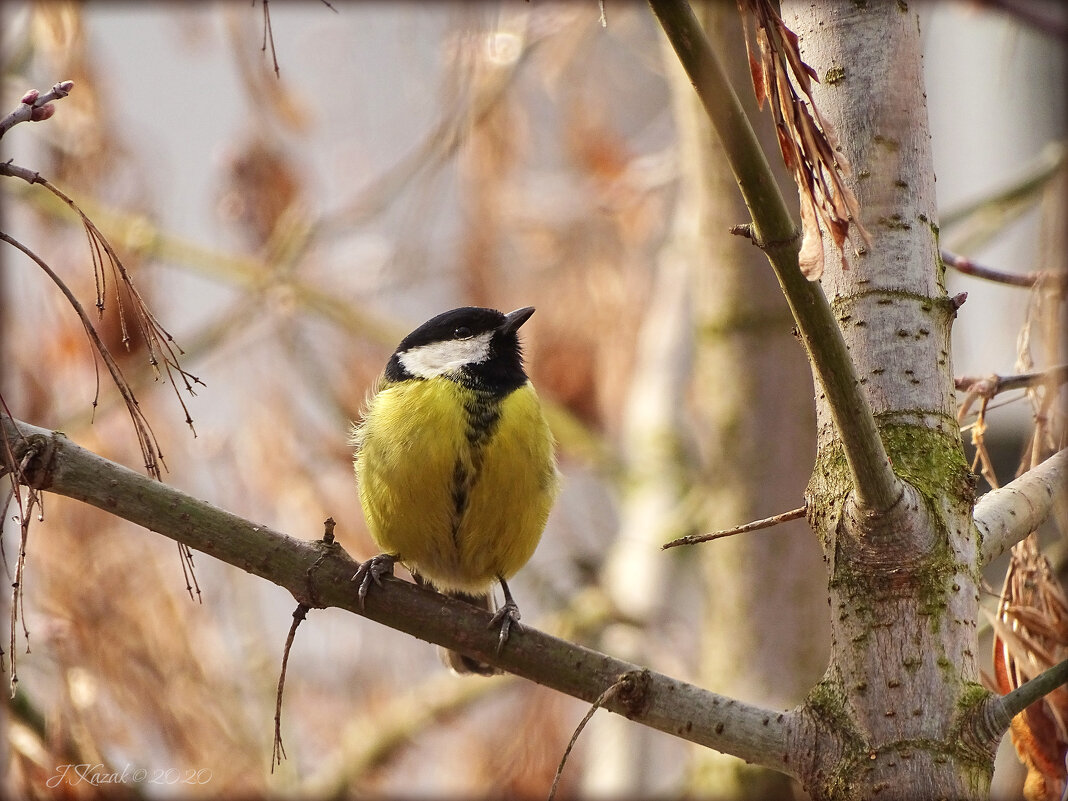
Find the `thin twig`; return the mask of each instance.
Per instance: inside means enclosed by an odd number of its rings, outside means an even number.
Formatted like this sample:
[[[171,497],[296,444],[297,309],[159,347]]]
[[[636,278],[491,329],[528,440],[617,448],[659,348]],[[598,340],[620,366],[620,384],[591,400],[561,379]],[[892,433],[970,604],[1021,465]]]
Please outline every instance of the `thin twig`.
[[[12,583],[9,630],[10,636],[10,658],[11,670],[9,686],[11,698],[15,697],[19,681],[17,671],[17,623],[21,620],[27,653],[29,653],[29,632],[24,613],[20,614],[24,607],[24,586],[23,577],[25,569],[29,524],[35,506],[42,510],[40,515],[43,519],[43,507],[40,491],[27,486],[27,495],[24,503],[20,488],[24,483],[27,467],[38,455],[37,447],[31,446],[20,460],[15,459],[9,442],[5,441],[5,461],[14,467],[9,471],[12,485],[11,495],[16,498],[19,512],[20,536],[14,579]],[[5,402],[0,399],[4,410],[10,412]],[[7,502],[0,509],[0,513],[6,512]]]
[[[631,679],[630,674],[623,674],[598,696],[577,726],[564,752],[554,777],[547,801],[553,801],[562,772],[579,736],[596,711],[619,692]]]
[[[683,545],[690,545],[714,540],[739,534],[771,527],[786,522],[799,519],[805,516],[807,505],[766,518],[731,528],[704,534],[685,536],[671,541],[661,546],[662,550]]]
[[[1068,383],[1068,365],[1058,365],[1041,371],[1004,376],[995,374],[986,377],[964,376],[955,379],[954,383],[957,390],[976,393],[983,397],[992,398],[1002,392],[1044,385],[1048,383],[1057,384]]]
[[[43,500],[40,491],[28,485],[25,480],[27,468],[39,455],[38,447],[32,444],[21,458],[16,459],[10,441],[5,440],[3,448],[3,464],[10,465],[10,469],[0,471],[0,475],[8,474],[12,488],[0,508],[0,514],[6,513],[10,499],[15,498],[20,526],[20,539],[12,585],[9,629],[10,639],[9,643],[11,671],[9,684],[10,696],[15,697],[19,681],[17,671],[17,623],[21,620],[27,652],[29,652],[29,632],[24,613],[20,616],[20,610],[24,609],[24,584],[22,579],[24,574],[29,526],[34,507],[40,509],[39,518],[43,520]],[[10,409],[1,395],[0,406],[5,413],[10,414]],[[24,501],[21,489],[25,485],[28,492]],[[0,649],[0,673],[3,669],[2,649]],[[6,567],[6,552],[3,560]]]
[[[145,461],[146,470],[157,480],[161,478],[160,467],[164,462],[155,436],[118,364],[97,332],[81,304],[64,282],[40,256],[17,240],[0,231],[0,240],[8,243],[25,254],[43,270],[61,291],[77,315],[94,349],[105,364],[124,399],[132,419]]]
[[[196,575],[193,551],[186,545],[182,543],[178,543],[177,545],[184,578],[186,582],[186,590],[192,600],[203,603],[202,595]]]
[[[945,264],[964,274],[1007,285],[1027,288],[1032,287],[1041,281],[1050,281],[1061,285],[1068,286],[1068,273],[1052,273],[1045,271],[1035,271],[1027,273],[1013,273],[980,264],[962,255],[946,250],[940,250],[940,257]]]
[[[271,772],[273,773],[276,765],[281,765],[282,760],[287,758],[281,735],[281,711],[283,694],[289,656],[298,626],[305,619],[309,610],[312,606],[308,603],[300,602],[293,613],[293,621],[284,648],[277,690],[274,735],[272,754]],[[322,565],[328,554],[338,548],[334,532],[336,524],[331,516],[324,521],[324,533],[321,542],[325,550],[306,571],[309,581],[308,593],[313,599],[316,595],[311,577],[313,573]]]
[[[295,638],[296,631],[300,624],[306,617],[310,607],[303,603],[299,603],[293,613],[293,621],[288,633],[283,652],[276,697],[276,707],[274,719],[274,736],[272,752],[271,771],[272,775],[276,765],[280,766],[283,760],[287,758],[281,735],[281,717],[282,701],[289,655]]]
[[[88,238],[94,273],[97,279],[97,308],[102,310],[104,305],[103,268],[105,257],[126,288],[134,303],[138,330],[148,348],[149,362],[158,377],[162,377],[159,368],[161,362],[185,416],[185,421],[195,437],[196,433],[190,412],[181,394],[176,377],[180,375],[185,391],[195,397],[194,384],[204,385],[199,378],[182,368],[179,360],[182,350],[148,307],[117,253],[99,229],[74,200],[38,173],[8,161],[0,164],[0,174],[20,178],[28,183],[42,186],[59,199],[79,217]],[[120,301],[119,311],[124,343],[129,341]],[[151,463],[152,459],[146,453],[146,461]]]
[[[269,0],[261,0],[263,12],[263,41],[261,47],[261,52],[266,52],[269,44],[273,64],[273,68],[277,78],[280,77],[280,72],[274,40],[269,7]]]

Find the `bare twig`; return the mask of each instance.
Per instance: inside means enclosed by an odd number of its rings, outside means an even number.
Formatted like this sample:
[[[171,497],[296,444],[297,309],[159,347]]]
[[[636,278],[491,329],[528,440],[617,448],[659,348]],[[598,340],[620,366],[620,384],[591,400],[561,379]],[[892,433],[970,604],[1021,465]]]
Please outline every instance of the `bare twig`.
[[[18,106],[0,121],[0,137],[4,136],[11,128],[20,123],[29,121],[34,122],[46,120],[53,115],[55,108],[50,102],[67,97],[74,86],[73,81],[67,80],[55,84],[46,94],[41,94],[36,90],[30,90],[22,98]]]
[[[261,0],[263,17],[263,40],[261,46],[261,51],[266,53],[269,47],[272,60],[273,68],[276,78],[280,78],[280,69],[277,56],[269,7],[270,0]],[[338,13],[337,9],[327,0],[320,0],[321,3],[326,6],[332,11]]]
[[[303,603],[299,603],[292,615],[293,621],[290,627],[284,647],[276,695],[276,707],[274,719],[274,736],[272,752],[271,771],[272,775],[276,765],[280,766],[283,760],[287,758],[281,735],[281,717],[282,703],[286,674],[290,652],[295,638],[296,630],[306,617],[310,607]]]
[[[671,541],[661,546],[662,550],[683,545],[690,545],[714,540],[734,535],[767,528],[804,517],[807,509],[806,505],[798,508],[766,518],[731,528],[704,534],[685,536]]]
[[[955,379],[955,389],[990,399],[1002,392],[1050,384],[1056,385],[1068,383],[1068,365],[1059,365],[1044,370],[1014,375],[1004,375],[992,374],[986,377],[964,376]],[[969,411],[962,401],[963,415]]]
[[[1049,281],[1064,286],[1068,286],[1068,273],[1051,273],[1043,271],[1037,271],[1026,273],[1013,273],[980,264],[964,256],[942,249],[939,255],[945,264],[964,274],[1011,286],[1024,287],[1031,287],[1041,281]]]
[[[596,711],[621,690],[627,683],[635,680],[631,674],[624,674],[609,686],[593,703],[590,708],[578,724],[564,752],[554,777],[548,797],[548,801],[553,801],[557,790],[559,780],[571,752],[581,733]]]
[[[179,359],[182,350],[148,307],[117,253],[95,224],[73,200],[37,172],[9,162],[0,163],[0,174],[19,178],[33,185],[41,185],[59,199],[79,217],[88,238],[93,267],[97,282],[96,307],[102,312],[105,302],[106,286],[105,259],[133,299],[137,329],[148,348],[150,364],[157,377],[162,377],[159,368],[161,362],[185,416],[185,421],[196,436],[191,415],[181,393],[176,377],[180,377],[185,391],[191,395],[195,395],[194,385],[202,383],[199,378],[182,368]],[[121,301],[118,308],[123,341],[128,345],[130,339]],[[146,453],[146,463],[155,461]]]
[[[43,506],[40,491],[26,485],[24,481],[28,464],[41,455],[39,447],[30,445],[22,458],[15,459],[10,442],[5,439],[3,447],[3,463],[13,466],[8,471],[0,470],[0,476],[7,472],[11,486],[10,496],[0,507],[0,514],[6,513],[11,496],[16,500],[20,530],[19,545],[12,584],[9,629],[9,643],[11,672],[9,684],[11,697],[15,697],[19,680],[17,671],[18,653],[16,641],[19,620],[22,622],[22,629],[27,651],[29,653],[29,631],[22,610],[24,606],[24,574],[29,527],[35,506],[41,510],[39,517],[43,518]],[[0,403],[5,413],[10,413],[6,403],[0,396]],[[23,485],[28,489],[24,500],[22,492]]]
[[[284,647],[277,690],[274,724],[274,737],[272,755],[271,772],[287,757],[282,740],[281,731],[281,713],[284,688],[289,656],[299,624],[305,620],[311,607],[308,603],[300,602],[293,613],[293,620]],[[328,555],[333,553],[337,546],[334,532],[337,522],[330,516],[324,522],[324,532],[321,542],[324,547],[323,554],[306,570],[309,577],[308,595],[313,598],[316,596],[314,585],[310,580],[313,573],[321,567]]]
[[[273,68],[277,78],[280,77],[280,72],[272,29],[269,7],[269,0],[261,0],[263,15],[263,41],[261,47],[261,52],[266,52],[269,46],[273,64]]]
[[[124,400],[132,419],[147,471],[156,479],[161,479],[160,467],[165,464],[155,435],[118,364],[97,332],[82,305],[63,281],[42,258],[30,249],[4,232],[0,232],[0,241],[6,242],[25,254],[39,266],[58,287],[76,313],[96,353],[104,363]]]

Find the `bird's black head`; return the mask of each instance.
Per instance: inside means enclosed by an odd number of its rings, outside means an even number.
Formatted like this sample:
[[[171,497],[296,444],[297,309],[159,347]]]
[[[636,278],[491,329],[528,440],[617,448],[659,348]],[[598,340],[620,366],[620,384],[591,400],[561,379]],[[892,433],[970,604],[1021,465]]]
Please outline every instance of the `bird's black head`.
[[[392,381],[433,378],[441,376],[468,386],[506,393],[518,388],[526,382],[517,330],[534,312],[534,307],[525,307],[507,314],[492,309],[477,307],[463,307],[439,314],[417,328],[403,339],[390,359],[386,369],[386,379]]]

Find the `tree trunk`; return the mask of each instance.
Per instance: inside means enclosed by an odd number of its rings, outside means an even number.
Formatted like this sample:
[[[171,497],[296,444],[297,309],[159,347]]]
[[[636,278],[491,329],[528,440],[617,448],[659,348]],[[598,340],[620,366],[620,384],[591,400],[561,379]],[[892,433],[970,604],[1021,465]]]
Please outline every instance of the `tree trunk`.
[[[853,171],[851,180],[872,243],[862,253],[850,253],[847,271],[830,255],[823,281],[896,475],[905,482],[905,494],[887,510],[859,509],[826,397],[817,392],[818,455],[808,494],[810,521],[821,540],[829,570],[832,653],[830,668],[807,702],[815,724],[833,733],[839,755],[814,754],[805,777],[808,791],[821,798],[976,798],[986,796],[993,756],[985,749],[970,750],[958,733],[963,715],[986,696],[975,682],[979,584],[977,536],[970,516],[975,494],[956,423],[949,334],[956,308],[946,296],[938,251],[934,181],[921,63],[921,38],[916,11],[901,2],[854,3],[849,0],[814,4],[789,1],[782,7],[783,20],[800,38],[803,58],[820,76],[813,102],[833,125]]]

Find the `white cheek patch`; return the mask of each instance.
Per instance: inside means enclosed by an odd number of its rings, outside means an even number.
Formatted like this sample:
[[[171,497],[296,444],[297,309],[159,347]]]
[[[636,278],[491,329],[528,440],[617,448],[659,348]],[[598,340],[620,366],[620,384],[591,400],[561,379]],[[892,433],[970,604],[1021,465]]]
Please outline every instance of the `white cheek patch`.
[[[398,354],[398,359],[405,370],[416,377],[425,379],[456,372],[466,364],[482,362],[488,358],[491,339],[493,335],[491,331],[482,333],[465,340],[451,340],[421,345]]]

